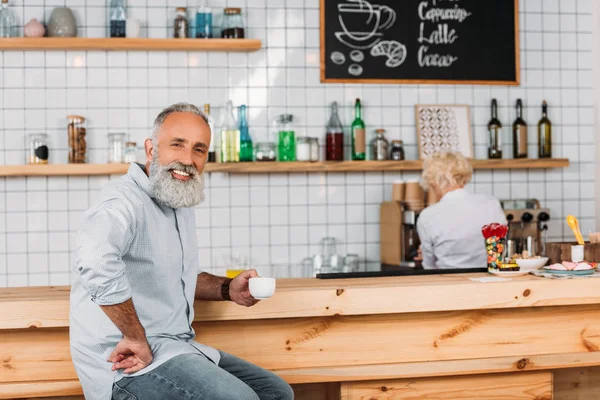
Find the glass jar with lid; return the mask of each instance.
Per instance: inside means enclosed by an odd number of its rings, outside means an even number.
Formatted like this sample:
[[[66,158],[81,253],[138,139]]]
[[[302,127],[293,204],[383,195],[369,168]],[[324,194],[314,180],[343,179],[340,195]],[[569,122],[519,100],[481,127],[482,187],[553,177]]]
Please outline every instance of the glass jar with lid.
[[[392,140],[391,154],[390,157],[393,160],[403,160],[405,159],[405,155],[403,147],[403,141],[401,140]]]
[[[29,145],[28,160],[28,164],[47,164],[49,156],[48,144],[47,139],[48,135],[43,133],[29,134]]]
[[[124,145],[125,133],[108,133],[108,156],[107,163],[122,163],[124,159]]]
[[[309,137],[310,145],[310,161],[313,162],[319,161],[320,157],[320,150],[318,138],[314,137],[310,138]]]
[[[371,145],[372,149],[372,159],[377,161],[388,160],[389,158],[389,144],[388,140],[384,137],[385,130],[380,128],[376,130],[376,137],[372,141]]]
[[[84,126],[85,118],[77,115],[69,115],[67,118],[69,122],[68,127],[69,162],[70,163],[87,163],[87,146],[85,137],[86,135],[86,129]]]
[[[310,144],[310,138],[301,136],[297,138],[296,145],[296,161],[310,161],[311,157]]]
[[[255,161],[259,162],[270,161],[276,161],[277,155],[276,150],[276,144],[272,142],[258,142],[254,148],[255,152],[255,158],[254,156]]]
[[[188,31],[189,27],[187,15],[187,7],[176,7],[176,17],[174,21],[174,38],[189,38]]]
[[[123,162],[125,163],[129,163],[136,162],[137,159],[136,154],[137,150],[136,146],[136,142],[132,142],[130,141],[125,143],[124,155],[124,159]]]
[[[281,114],[275,120],[276,127],[278,134],[278,161],[296,161],[296,141],[295,132],[292,121],[293,121],[293,115],[289,114]]]
[[[223,17],[221,37],[223,38],[232,39],[245,38],[245,34],[244,25],[241,13],[241,8],[225,8]]]

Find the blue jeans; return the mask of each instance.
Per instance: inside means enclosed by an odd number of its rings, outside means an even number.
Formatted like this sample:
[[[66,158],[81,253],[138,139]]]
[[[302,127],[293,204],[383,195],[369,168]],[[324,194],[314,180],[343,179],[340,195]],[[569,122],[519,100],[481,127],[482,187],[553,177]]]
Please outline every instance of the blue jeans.
[[[148,373],[134,377],[124,378],[113,384],[113,400],[262,400],[292,400],[294,396],[293,390],[286,382],[276,375],[259,367],[224,352],[220,352],[221,358],[218,366],[202,355],[194,354],[186,354],[177,356]]]

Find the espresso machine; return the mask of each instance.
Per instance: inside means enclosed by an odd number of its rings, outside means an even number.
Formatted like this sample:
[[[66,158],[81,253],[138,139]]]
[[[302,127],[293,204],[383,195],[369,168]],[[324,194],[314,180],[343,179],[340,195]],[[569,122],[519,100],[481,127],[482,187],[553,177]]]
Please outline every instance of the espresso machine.
[[[390,201],[392,202],[382,202],[380,210],[380,254],[382,270],[398,267],[421,268],[421,260],[416,260],[420,243],[416,227],[419,211],[411,210],[407,210],[401,202]]]
[[[548,228],[547,224],[550,219],[550,210],[541,207],[539,201],[535,199],[524,199],[522,200],[502,200],[500,201],[507,220],[509,229],[507,235],[506,254],[509,258],[515,254],[519,254],[523,255],[524,250],[528,256],[545,255],[545,251],[546,235]]]

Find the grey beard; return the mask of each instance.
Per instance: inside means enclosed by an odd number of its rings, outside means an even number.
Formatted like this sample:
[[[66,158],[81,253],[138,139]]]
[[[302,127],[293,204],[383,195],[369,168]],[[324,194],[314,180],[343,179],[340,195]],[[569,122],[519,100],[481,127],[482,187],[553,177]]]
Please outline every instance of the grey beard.
[[[154,150],[153,159],[150,164],[150,187],[157,199],[162,203],[167,206],[175,209],[189,207],[193,207],[203,202],[205,198],[204,191],[204,174],[199,174],[195,167],[177,162],[173,162],[165,166],[161,165],[158,160],[158,151]],[[191,179],[187,181],[181,181],[172,177],[170,170],[177,169],[189,173]]]

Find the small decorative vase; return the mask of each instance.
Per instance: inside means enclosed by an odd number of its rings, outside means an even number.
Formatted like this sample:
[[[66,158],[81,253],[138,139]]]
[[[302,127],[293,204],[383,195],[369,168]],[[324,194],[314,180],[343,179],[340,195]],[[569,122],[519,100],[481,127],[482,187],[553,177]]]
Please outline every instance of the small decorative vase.
[[[43,24],[33,17],[24,27],[24,36],[33,38],[38,37],[43,37],[45,33],[45,28]]]
[[[77,26],[76,21],[71,9],[64,7],[53,8],[48,24],[48,37],[77,37]]]

